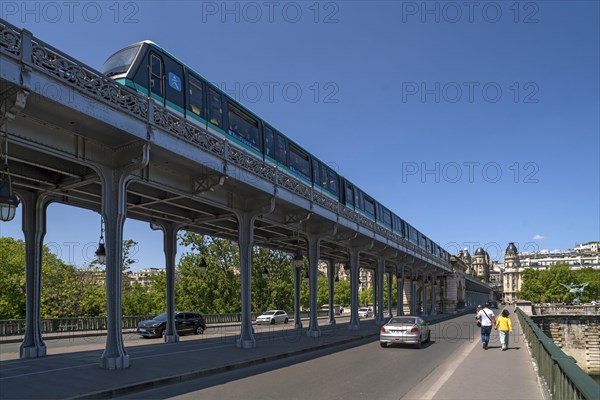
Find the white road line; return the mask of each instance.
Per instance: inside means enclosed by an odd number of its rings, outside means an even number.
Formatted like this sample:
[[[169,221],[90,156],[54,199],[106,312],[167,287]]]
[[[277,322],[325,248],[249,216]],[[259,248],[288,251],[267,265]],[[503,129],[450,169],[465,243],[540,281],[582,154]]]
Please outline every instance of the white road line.
[[[471,352],[479,343],[477,340],[472,340],[470,343],[466,344],[456,352],[458,353],[456,357],[453,356],[449,361],[440,365],[436,368],[422,381],[414,388],[401,398],[404,400],[414,399],[425,400],[431,400],[454,373],[455,371]],[[442,375],[438,375],[439,371],[443,371]]]

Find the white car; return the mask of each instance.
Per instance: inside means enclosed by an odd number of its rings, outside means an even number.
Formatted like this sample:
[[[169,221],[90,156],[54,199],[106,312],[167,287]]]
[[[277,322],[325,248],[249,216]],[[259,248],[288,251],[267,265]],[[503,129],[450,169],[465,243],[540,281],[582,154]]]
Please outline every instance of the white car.
[[[372,312],[371,308],[363,307],[362,307],[358,309],[358,314],[359,318],[367,318],[372,316]]]
[[[283,323],[287,324],[289,320],[288,315],[285,311],[281,310],[270,310],[265,312],[256,318],[256,324],[270,324]]]

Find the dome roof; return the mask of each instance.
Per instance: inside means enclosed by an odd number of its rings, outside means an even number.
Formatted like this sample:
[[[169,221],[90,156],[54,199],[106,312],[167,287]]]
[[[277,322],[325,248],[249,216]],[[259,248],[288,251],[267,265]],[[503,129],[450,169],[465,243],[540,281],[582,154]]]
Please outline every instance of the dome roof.
[[[486,256],[485,255],[486,253],[482,247],[480,247],[476,249],[475,254],[476,255]]]
[[[510,242],[505,252],[505,257],[516,257],[518,253],[518,251],[514,243],[515,242]]]

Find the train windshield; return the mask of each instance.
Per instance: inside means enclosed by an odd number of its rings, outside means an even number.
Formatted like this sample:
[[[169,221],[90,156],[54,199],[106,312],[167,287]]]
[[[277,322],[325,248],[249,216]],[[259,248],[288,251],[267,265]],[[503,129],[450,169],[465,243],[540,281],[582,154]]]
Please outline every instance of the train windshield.
[[[100,70],[100,72],[104,73],[105,75],[110,76],[127,72],[135,57],[141,45],[136,45],[122,50],[112,55],[104,64]]]

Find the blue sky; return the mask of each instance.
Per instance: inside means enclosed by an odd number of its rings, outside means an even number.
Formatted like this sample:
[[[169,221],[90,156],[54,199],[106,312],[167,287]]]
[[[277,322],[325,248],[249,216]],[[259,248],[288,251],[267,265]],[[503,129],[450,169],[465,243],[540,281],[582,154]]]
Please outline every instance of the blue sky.
[[[451,2],[441,1],[359,1],[233,2],[211,1],[37,2],[3,1],[0,7],[1,17],[88,65],[99,68],[107,57],[124,46],[146,39],[154,41],[226,91],[451,252],[483,246],[497,260],[511,240],[523,251],[572,248],[575,244],[600,239],[600,80],[600,13],[598,1]],[[99,215],[55,204],[49,208],[46,243],[66,261],[82,266],[91,260],[99,236]],[[164,266],[161,233],[151,231],[147,224],[127,220],[124,235],[139,242],[134,269]],[[0,224],[0,236],[22,237],[20,213],[13,222]]]

